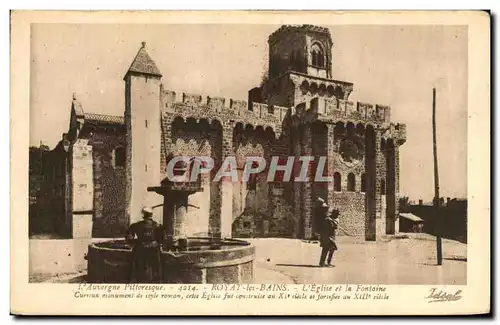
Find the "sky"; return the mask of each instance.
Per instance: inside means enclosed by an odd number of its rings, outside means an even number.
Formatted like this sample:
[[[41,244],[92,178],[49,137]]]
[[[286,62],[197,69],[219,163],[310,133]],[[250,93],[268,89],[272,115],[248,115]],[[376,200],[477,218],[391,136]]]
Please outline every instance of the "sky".
[[[258,85],[267,66],[268,49],[267,37],[280,26],[259,24],[249,25],[220,25],[60,24],[33,24],[31,32],[30,127],[30,145],[38,146],[41,142],[53,148],[68,129],[72,96],[74,92],[87,112],[117,115],[124,115],[124,75],[144,40],[147,44],[147,50],[163,74],[163,83],[166,89],[246,100],[248,90]],[[407,141],[400,149],[400,195],[408,196],[413,200],[431,201],[434,193],[432,138],[432,87],[436,88],[438,158],[440,181],[440,193],[442,197],[467,197],[467,53],[468,39],[467,26],[327,25],[332,35],[333,45],[332,73],[333,79],[354,82],[354,89],[350,100],[391,105],[391,121],[407,124]]]

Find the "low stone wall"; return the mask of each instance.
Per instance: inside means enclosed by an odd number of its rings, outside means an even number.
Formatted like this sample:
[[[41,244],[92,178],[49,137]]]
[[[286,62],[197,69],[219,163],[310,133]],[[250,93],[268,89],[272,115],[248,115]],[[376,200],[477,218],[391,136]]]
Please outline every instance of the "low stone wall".
[[[162,252],[161,256],[163,267],[163,283],[253,283],[253,263],[255,256],[255,247],[247,242],[237,240],[227,239],[222,242],[222,249],[211,250],[206,249],[174,253]],[[97,243],[89,244],[88,263],[88,281],[95,283],[127,283],[129,279],[132,252],[117,241],[113,242]]]

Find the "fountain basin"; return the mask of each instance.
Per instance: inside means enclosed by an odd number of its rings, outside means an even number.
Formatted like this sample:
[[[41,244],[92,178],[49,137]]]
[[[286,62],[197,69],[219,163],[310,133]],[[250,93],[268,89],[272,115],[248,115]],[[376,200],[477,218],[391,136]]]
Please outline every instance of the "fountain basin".
[[[216,283],[252,283],[254,270],[253,263],[255,256],[255,247],[248,242],[232,239],[223,239],[216,242],[211,238],[188,238],[189,245],[186,250],[175,252],[161,252],[161,259],[163,270],[163,283],[179,283],[200,284],[205,283],[209,284]],[[132,256],[131,246],[123,240],[113,240],[89,244],[87,257],[88,263],[88,281],[92,283],[128,283]]]

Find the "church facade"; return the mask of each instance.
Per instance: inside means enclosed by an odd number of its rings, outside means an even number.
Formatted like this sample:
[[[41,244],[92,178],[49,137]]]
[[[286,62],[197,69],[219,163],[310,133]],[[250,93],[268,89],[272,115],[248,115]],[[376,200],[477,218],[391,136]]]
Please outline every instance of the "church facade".
[[[313,215],[314,198],[321,197],[340,210],[340,224],[352,235],[374,241],[379,235],[394,234],[399,188],[399,148],[406,140],[406,125],[391,123],[389,106],[361,102],[353,103],[349,99],[354,87],[353,83],[332,79],[332,40],[328,28],[304,25],[300,26],[283,26],[269,36],[269,60],[268,75],[260,86],[248,91],[248,101],[176,92],[165,89],[162,84],[162,73],[148,53],[144,42],[125,76],[125,104],[123,116],[112,116],[87,112],[75,96],[72,100],[70,126],[56,147],[46,155],[44,182],[41,201],[56,231],[64,237],[121,237],[130,223],[141,219],[140,209],[145,205],[154,206],[155,218],[161,222],[163,197],[147,191],[147,186],[157,186],[166,176],[167,163],[175,156],[210,156],[218,167],[227,156],[236,157],[239,180],[212,182],[216,168],[210,174],[200,175],[203,191],[189,196],[186,228],[183,233],[193,236],[314,238],[319,226]],[[317,162],[320,157],[326,157],[325,174],[333,177],[331,182],[314,181],[315,166],[308,169],[309,180],[305,182],[268,181],[266,172],[253,177],[246,182],[242,180],[245,157],[263,157],[268,162],[277,155],[283,165],[289,157],[313,156]]]

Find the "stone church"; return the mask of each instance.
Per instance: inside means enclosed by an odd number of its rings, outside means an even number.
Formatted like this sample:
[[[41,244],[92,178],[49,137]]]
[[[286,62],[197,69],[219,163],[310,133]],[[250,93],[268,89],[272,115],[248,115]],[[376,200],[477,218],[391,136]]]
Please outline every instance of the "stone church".
[[[268,75],[259,86],[248,91],[248,101],[176,92],[162,88],[162,73],[148,53],[144,42],[125,75],[125,104],[123,116],[112,116],[87,112],[77,97],[73,96],[69,129],[55,148],[46,155],[44,182],[40,200],[48,213],[43,213],[59,235],[70,238],[95,237],[122,237],[129,224],[140,219],[142,205],[154,206],[155,218],[161,222],[163,198],[155,193],[146,191],[148,186],[157,186],[166,176],[166,167],[170,157],[179,156],[212,156],[217,167],[229,155],[236,157],[240,177],[246,156],[261,156],[268,162],[273,155],[281,157],[298,156],[328,157],[324,173],[333,176],[332,182],[314,182],[314,176],[307,182],[268,182],[266,173],[257,175],[246,182],[212,182],[213,175],[201,175],[202,191],[189,196],[185,234],[192,236],[315,238],[318,226],[313,213],[314,198],[321,197],[340,210],[340,224],[352,235],[373,241],[381,235],[394,233],[399,189],[399,146],[406,141],[406,125],[390,122],[390,107],[362,102],[352,103],[349,98],[355,86],[351,82],[335,80],[332,75],[332,41],[329,29],[310,25],[282,26],[268,37],[269,59]],[[314,175],[313,167],[307,173]]]

